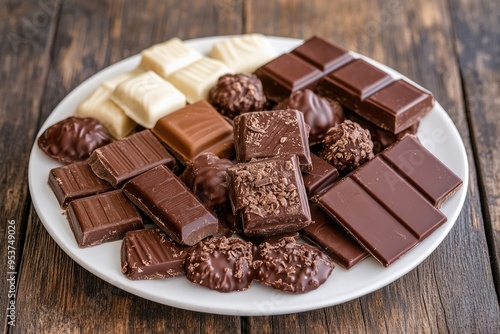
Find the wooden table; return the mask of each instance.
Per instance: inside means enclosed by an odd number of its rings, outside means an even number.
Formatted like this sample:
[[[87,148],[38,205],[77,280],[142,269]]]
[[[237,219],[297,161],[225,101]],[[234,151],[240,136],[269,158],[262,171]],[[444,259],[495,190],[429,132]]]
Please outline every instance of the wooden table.
[[[360,332],[425,333],[500,333],[500,316],[498,294],[500,290],[500,139],[500,4],[494,0],[447,0],[378,1],[346,0],[330,1],[256,0],[170,1],[38,0],[26,1],[4,0],[0,6],[0,173],[1,253],[0,309],[6,310],[9,305],[9,288],[17,287],[15,326],[10,326],[6,315],[0,318],[2,330],[15,333],[52,333],[71,332],[106,333],[142,332],[289,333]],[[30,151],[40,126],[60,101],[81,82],[102,69],[151,45],[175,36],[185,39],[248,32],[303,38],[318,34],[388,65],[432,91],[459,129],[468,154],[470,174],[467,198],[457,222],[443,243],[417,268],[395,282],[371,294],[341,305],[303,313],[279,316],[243,317],[196,313],[154,303],[127,293],[99,279],[79,266],[60,249],[45,230],[33,208],[28,188],[27,169]],[[8,233],[9,222],[15,226],[16,281],[7,281]]]

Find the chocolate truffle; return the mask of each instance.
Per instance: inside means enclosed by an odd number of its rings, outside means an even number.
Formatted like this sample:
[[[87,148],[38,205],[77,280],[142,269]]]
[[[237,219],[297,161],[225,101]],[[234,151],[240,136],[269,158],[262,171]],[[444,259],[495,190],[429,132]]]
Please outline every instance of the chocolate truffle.
[[[209,93],[209,102],[223,115],[232,119],[242,113],[253,111],[263,110],[266,100],[261,81],[254,74],[227,74],[219,78],[216,86],[211,89]]]
[[[302,112],[304,116],[305,123],[310,126],[309,140],[309,144],[312,145],[320,143],[325,136],[326,132],[332,127],[336,126],[344,121],[344,114],[341,104],[330,99],[324,98],[317,95],[309,89],[295,91],[290,96],[290,97],[278,103],[274,109],[296,109]]]
[[[94,118],[89,118],[69,117],[49,127],[38,139],[37,143],[41,150],[49,157],[63,163],[68,163],[86,160],[94,150],[111,142],[110,134],[104,125]]]
[[[232,162],[227,159],[222,159],[210,152],[206,152],[201,154],[197,157],[189,164],[180,177],[183,182],[187,185],[189,189],[195,193],[205,205],[211,208],[222,208],[229,205],[229,200],[226,181],[226,174],[227,168],[233,166]]]
[[[365,162],[373,158],[373,144],[369,130],[364,129],[357,123],[348,120],[330,129],[327,133],[323,143],[323,147],[320,153],[320,157],[336,167],[339,172],[344,175],[354,170]]]

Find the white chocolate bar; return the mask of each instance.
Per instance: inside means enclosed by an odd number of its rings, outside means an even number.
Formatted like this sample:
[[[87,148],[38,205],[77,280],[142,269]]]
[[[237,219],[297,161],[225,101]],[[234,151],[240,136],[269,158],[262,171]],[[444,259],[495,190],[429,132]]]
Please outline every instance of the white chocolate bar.
[[[117,139],[121,139],[133,131],[137,124],[125,114],[121,108],[113,102],[110,98],[113,91],[103,85],[101,85],[85,100],[78,106],[74,116],[81,117],[93,117],[100,121],[108,130],[111,136]]]
[[[201,53],[184,44],[179,38],[173,38],[165,42],[155,45],[147,49],[142,52],[142,59],[140,67],[146,70],[150,70],[155,72],[162,77],[166,79],[175,72],[199,60],[203,57]]]
[[[135,70],[128,72],[122,74],[116,77],[106,81],[101,84],[106,87],[112,91],[114,91],[119,84],[127,80],[144,72],[144,70],[140,68],[136,68]]]
[[[219,42],[215,43],[209,55],[209,56],[219,60],[226,64],[231,69],[236,73],[252,73],[258,68],[276,57],[276,52],[270,42],[261,34],[249,34],[245,35],[232,37]]]
[[[183,93],[185,94],[188,103],[193,103],[200,100],[206,100],[208,97],[209,90],[216,85],[218,78],[225,74],[234,73],[225,64],[217,60],[206,57],[203,57],[202,59],[178,71],[169,77],[169,81]]]
[[[158,119],[172,112],[184,107],[186,104],[186,97],[177,89],[171,84],[163,79],[154,72],[147,71],[123,82],[117,86],[111,97],[115,103],[121,107],[127,116],[131,118],[136,122],[146,128],[152,128]]]

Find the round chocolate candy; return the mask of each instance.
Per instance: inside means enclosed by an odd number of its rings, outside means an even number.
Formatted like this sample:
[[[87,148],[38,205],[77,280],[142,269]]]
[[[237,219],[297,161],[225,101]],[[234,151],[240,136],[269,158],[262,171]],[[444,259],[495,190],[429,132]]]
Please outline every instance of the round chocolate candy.
[[[327,131],[332,127],[336,126],[344,121],[344,114],[342,106],[336,101],[319,96],[309,89],[299,90],[292,93],[289,98],[286,99],[277,104],[274,108],[275,110],[284,109],[296,109],[300,111],[304,114],[304,120],[306,124],[310,126],[309,140],[309,144],[312,145],[320,143],[325,136]]]
[[[323,146],[319,156],[331,164],[343,175],[347,174],[374,157],[373,150],[373,144],[369,131],[363,128],[357,123],[348,120],[328,130],[327,134],[323,141]]]
[[[108,131],[104,125],[94,118],[81,118],[71,116],[51,126],[43,132],[37,141],[38,145],[43,152],[50,157],[60,162],[69,163],[86,160],[94,150],[111,142],[111,137]]]
[[[254,74],[240,74],[227,74],[219,78],[217,84],[209,91],[209,102],[223,115],[232,119],[242,113],[254,111],[262,110],[266,102],[266,98],[264,94],[261,81]]]
[[[192,282],[220,292],[242,291],[247,289],[251,285],[254,276],[252,266],[255,247],[251,243],[235,237],[214,237],[203,240],[191,248],[188,253],[185,261],[186,277]]]

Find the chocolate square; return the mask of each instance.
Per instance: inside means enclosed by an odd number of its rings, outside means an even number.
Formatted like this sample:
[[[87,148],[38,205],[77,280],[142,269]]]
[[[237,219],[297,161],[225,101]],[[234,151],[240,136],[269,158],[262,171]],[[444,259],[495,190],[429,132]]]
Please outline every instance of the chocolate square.
[[[311,172],[303,174],[303,179],[306,191],[309,197],[309,198],[322,192],[327,189],[340,179],[340,176],[336,168],[327,162],[315,155],[311,153],[312,165],[313,167]]]

